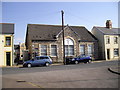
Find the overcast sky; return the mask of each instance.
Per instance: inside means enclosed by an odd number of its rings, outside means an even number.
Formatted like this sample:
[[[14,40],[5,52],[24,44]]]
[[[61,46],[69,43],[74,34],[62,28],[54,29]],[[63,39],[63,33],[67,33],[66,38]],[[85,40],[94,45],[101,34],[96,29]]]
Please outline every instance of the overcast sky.
[[[25,40],[27,25],[28,24],[44,24],[57,25],[61,25],[61,10],[64,10],[64,20],[65,24],[67,24],[77,26],[85,26],[90,32],[93,26],[103,26],[104,28],[106,20],[112,20],[113,26],[114,27],[118,27],[118,3],[116,2],[2,2],[2,22],[5,23],[15,23],[15,44],[18,44],[19,42],[23,43]]]

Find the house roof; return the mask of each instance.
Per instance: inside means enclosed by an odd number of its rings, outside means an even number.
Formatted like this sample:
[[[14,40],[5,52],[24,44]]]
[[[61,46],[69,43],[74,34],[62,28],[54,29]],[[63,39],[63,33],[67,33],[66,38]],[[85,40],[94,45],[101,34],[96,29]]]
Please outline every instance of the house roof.
[[[83,27],[79,26],[68,26],[76,33],[77,33],[80,38],[80,41],[96,41],[97,40],[95,36],[89,31],[84,27],[82,26]]]
[[[49,25],[35,24],[28,24],[27,30],[27,34],[28,34],[30,39],[33,40],[56,40],[56,36],[57,36],[62,32],[61,28],[62,30],[62,26],[58,25]],[[73,32],[74,30],[74,34],[75,32],[79,38],[80,36],[80,41],[96,41],[97,40],[85,27],[81,26],[82,27],[78,26],[68,26]]]
[[[120,34],[120,28],[114,28],[110,29],[105,27],[95,27],[104,34],[111,35],[116,35]]]
[[[12,23],[0,23],[0,34],[14,34],[14,24]]]

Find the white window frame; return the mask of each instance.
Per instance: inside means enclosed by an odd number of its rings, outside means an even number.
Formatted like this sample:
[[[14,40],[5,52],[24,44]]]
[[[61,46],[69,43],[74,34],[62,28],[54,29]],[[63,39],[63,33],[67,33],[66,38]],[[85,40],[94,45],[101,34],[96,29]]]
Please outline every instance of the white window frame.
[[[82,54],[81,51],[81,46],[84,46],[84,55],[85,53],[85,44],[79,44],[79,48],[80,56]]]
[[[48,50],[48,46],[49,45],[41,44],[39,48],[40,50],[40,54],[41,56],[45,56],[45,55],[42,55],[41,52],[41,46],[43,45],[47,46],[46,49],[46,55],[47,55]]]
[[[53,57],[57,57],[58,53],[58,45],[54,44],[51,44],[50,46],[50,56]],[[51,48],[52,50],[51,46],[54,45],[56,46],[56,56],[53,56],[51,53],[52,52]]]
[[[118,57],[119,55],[119,48],[114,48],[113,53],[114,53],[114,57]],[[115,55],[115,49],[117,49],[117,51],[118,55]]]
[[[75,55],[75,51],[74,51],[74,40],[70,38],[67,38],[65,39],[65,50],[67,45],[68,54],[66,55],[66,53],[65,53],[65,56],[74,56]],[[73,46],[72,50],[73,49],[73,54],[70,54],[70,46]],[[70,40],[70,41],[69,41]],[[66,51],[66,50],[65,51]]]
[[[88,53],[88,55],[91,56],[93,55],[93,45],[91,44],[88,44],[87,47],[88,51],[87,49]],[[89,45],[91,46],[91,53],[89,53]]]
[[[114,37],[114,44],[118,44],[118,37]]]
[[[106,36],[106,44],[110,44],[110,36]]]

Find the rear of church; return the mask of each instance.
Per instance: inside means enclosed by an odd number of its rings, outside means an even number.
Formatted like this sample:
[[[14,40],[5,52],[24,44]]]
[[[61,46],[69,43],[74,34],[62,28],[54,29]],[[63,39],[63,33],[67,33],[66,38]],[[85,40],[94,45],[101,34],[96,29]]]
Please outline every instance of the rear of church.
[[[46,55],[51,57],[54,63],[55,62],[63,62],[63,36],[62,26],[58,25],[52,25],[34,24],[28,24],[27,27],[26,38],[25,45],[26,43],[26,48],[29,52],[29,55],[30,59],[35,57],[36,56],[41,56]],[[78,56],[82,54],[91,56],[95,59],[98,59],[98,42],[97,40],[85,27],[81,26],[72,26],[66,25],[68,26],[64,26],[64,33],[65,57],[74,57]]]

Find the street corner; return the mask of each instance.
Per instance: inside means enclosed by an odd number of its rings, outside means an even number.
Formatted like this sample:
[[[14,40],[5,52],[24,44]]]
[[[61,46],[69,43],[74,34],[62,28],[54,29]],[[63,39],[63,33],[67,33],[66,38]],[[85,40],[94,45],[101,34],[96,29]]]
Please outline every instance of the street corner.
[[[112,66],[114,67],[109,67],[108,70],[113,73],[120,75],[120,66]]]

